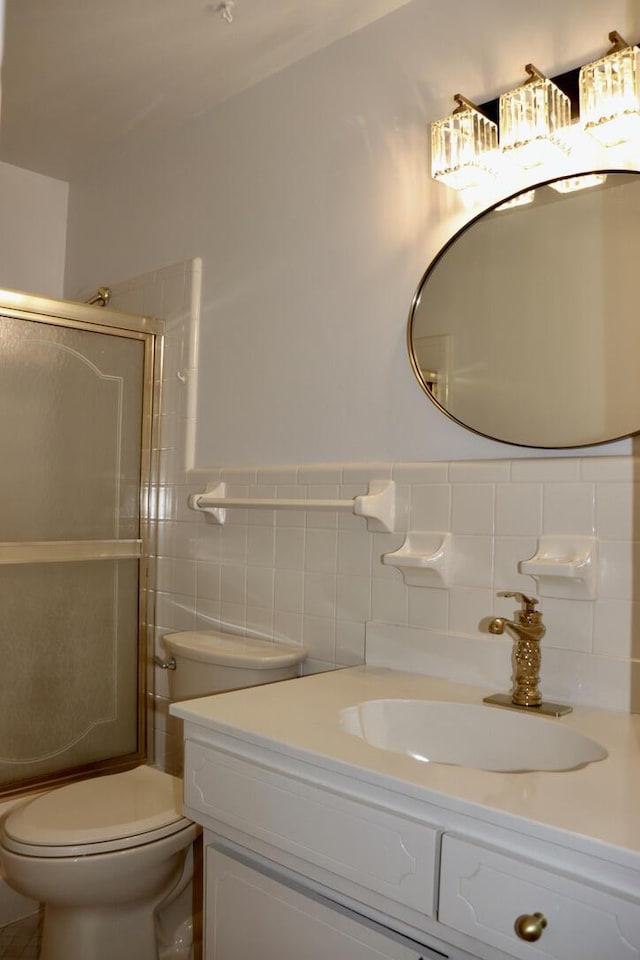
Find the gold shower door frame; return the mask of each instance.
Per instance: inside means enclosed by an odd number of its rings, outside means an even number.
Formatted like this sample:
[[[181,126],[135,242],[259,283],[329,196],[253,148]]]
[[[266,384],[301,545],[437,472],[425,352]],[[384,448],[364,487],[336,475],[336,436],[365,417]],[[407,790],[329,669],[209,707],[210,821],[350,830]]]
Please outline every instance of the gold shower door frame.
[[[154,555],[154,538],[157,510],[158,438],[162,375],[163,321],[157,318],[132,315],[69,301],[61,301],[0,289],[0,317],[27,321],[140,341],[143,347],[138,536],[135,540],[85,540],[0,543],[0,563],[62,563],[77,560],[137,559],[138,563],[137,686],[137,728],[136,749],[128,753],[0,785],[0,798],[7,798],[46,787],[77,780],[90,775],[116,772],[134,767],[152,756],[152,698],[147,694],[152,690],[153,670],[149,656],[152,642],[148,625],[153,622],[153,594],[150,581],[149,561]]]

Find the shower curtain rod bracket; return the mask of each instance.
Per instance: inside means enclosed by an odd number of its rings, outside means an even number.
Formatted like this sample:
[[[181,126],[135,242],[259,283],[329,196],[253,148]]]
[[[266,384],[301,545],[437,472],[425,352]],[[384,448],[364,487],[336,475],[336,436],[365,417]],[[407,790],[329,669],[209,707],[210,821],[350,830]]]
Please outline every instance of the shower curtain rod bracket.
[[[105,286],[102,286],[97,289],[96,293],[85,301],[89,305],[94,305],[106,307],[110,301],[111,297],[111,291],[109,287]]]

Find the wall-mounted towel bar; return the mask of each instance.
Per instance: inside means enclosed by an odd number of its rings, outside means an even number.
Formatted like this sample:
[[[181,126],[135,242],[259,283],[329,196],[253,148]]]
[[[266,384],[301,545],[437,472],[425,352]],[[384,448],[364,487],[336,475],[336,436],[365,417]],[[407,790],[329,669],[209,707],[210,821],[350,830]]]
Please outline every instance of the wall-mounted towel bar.
[[[368,530],[379,532],[391,532],[395,529],[396,511],[395,484],[391,480],[377,481],[370,482],[368,493],[351,499],[310,499],[246,498],[226,496],[226,487],[224,482],[216,483],[207,487],[203,493],[189,496],[189,505],[191,509],[203,512],[209,521],[224,525],[226,518],[226,510],[231,508],[252,509],[314,511],[322,510],[351,512],[367,519]]]

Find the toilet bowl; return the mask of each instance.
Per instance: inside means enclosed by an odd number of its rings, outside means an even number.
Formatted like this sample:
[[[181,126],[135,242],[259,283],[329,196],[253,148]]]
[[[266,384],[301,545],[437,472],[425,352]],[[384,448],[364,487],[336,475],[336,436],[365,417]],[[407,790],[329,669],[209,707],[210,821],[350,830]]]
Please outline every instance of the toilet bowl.
[[[182,878],[187,852],[197,835],[199,829],[181,814],[181,781],[151,767],[142,766],[126,772],[79,782],[51,791],[13,809],[2,826],[1,855],[8,882],[21,893],[46,905],[41,960],[158,960],[155,913]]]
[[[181,814],[182,780],[149,766],[141,766],[128,771],[74,783],[52,790],[12,809],[1,827],[0,856],[8,883],[19,892],[46,905],[40,960],[189,960],[191,953],[190,937],[185,935],[191,922],[190,877],[193,843],[200,829]],[[306,653],[302,648],[205,631],[167,635],[165,642],[174,659],[175,669],[171,671],[170,696],[179,700],[296,676]]]

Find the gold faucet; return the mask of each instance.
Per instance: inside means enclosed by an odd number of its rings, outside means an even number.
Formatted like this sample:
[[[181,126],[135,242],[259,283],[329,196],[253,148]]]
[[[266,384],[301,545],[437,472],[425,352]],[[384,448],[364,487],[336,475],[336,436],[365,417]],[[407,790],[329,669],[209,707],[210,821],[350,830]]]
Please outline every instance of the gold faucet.
[[[535,610],[538,600],[519,592],[499,592],[497,596],[516,599],[521,605],[521,609],[516,611],[514,621],[501,617],[492,618],[488,625],[489,632],[495,635],[500,635],[507,631],[515,640],[513,654],[514,670],[512,691],[510,695],[496,694],[485,698],[485,702],[496,705],[527,709],[548,715],[558,716],[571,712],[572,707],[544,701],[539,687],[541,658],[540,642],[546,632],[541,613]]]

